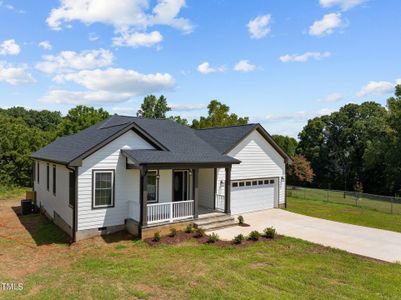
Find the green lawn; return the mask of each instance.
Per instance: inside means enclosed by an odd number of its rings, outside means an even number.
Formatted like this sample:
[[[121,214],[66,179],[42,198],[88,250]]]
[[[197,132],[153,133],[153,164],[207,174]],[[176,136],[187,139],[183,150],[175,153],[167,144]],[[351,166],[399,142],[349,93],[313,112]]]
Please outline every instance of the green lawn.
[[[331,249],[291,238],[282,238],[269,243],[259,242],[249,246],[221,248],[213,245],[200,245],[195,242],[188,242],[180,245],[151,247],[142,242],[122,241],[107,245],[101,245],[95,242],[90,246],[86,246],[84,251],[78,246],[67,249],[57,250],[65,253],[51,267],[45,266],[28,275],[17,278],[6,278],[0,274],[0,282],[24,282],[24,290],[20,292],[7,292],[3,294],[4,299],[16,299],[26,297],[42,299],[207,299],[323,299],[336,299],[343,298],[354,299],[401,298],[401,265],[384,263],[363,258],[338,250]]]
[[[401,215],[401,198],[393,198],[384,196],[374,195],[369,196],[364,194],[360,195],[353,192],[347,192],[344,198],[344,192],[339,191],[327,190],[313,188],[291,188],[290,185],[287,189],[287,196],[289,197],[302,199],[307,200],[317,200],[334,203],[343,204],[351,206],[356,206],[372,210],[374,210],[386,213],[392,213]]]
[[[25,197],[25,192],[31,190],[31,188],[15,187],[9,187],[1,186],[0,184],[0,200],[6,200],[11,198],[22,197],[20,198]]]
[[[357,207],[346,204],[333,203],[319,200],[303,199],[291,197],[287,197],[287,210],[298,213],[314,217],[322,218],[330,220],[365,226],[401,232],[401,215],[386,213],[362,207]]]

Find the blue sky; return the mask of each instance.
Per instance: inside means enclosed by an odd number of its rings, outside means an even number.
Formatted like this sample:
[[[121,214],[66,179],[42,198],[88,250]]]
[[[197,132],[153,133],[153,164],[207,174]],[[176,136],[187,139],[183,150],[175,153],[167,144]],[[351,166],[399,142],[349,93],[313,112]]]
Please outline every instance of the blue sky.
[[[28,108],[58,110],[64,113],[77,104],[82,104],[106,108],[110,113],[134,114],[145,95],[152,93],[157,95],[164,94],[174,109],[172,113],[189,119],[206,114],[206,105],[213,98],[229,105],[232,111],[242,116],[249,116],[252,122],[259,122],[273,134],[286,134],[296,137],[309,118],[332,112],[348,102],[359,103],[372,99],[383,104],[392,93],[394,85],[401,80],[400,0],[308,0],[303,1],[283,0],[278,1],[268,0],[237,1],[227,0],[121,0],[117,2],[105,0],[24,1],[0,0],[0,107],[19,105]]]

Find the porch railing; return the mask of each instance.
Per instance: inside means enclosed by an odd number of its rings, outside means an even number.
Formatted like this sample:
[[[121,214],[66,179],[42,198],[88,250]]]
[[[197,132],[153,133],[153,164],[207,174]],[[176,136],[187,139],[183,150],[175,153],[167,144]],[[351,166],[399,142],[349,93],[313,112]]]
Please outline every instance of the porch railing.
[[[194,200],[187,200],[185,201],[169,202],[161,203],[147,204],[147,223],[149,224],[167,222],[173,222],[173,221],[185,219],[193,217],[193,210]]]
[[[215,204],[216,210],[224,211],[225,207],[225,196],[220,194],[216,194],[215,200]]]

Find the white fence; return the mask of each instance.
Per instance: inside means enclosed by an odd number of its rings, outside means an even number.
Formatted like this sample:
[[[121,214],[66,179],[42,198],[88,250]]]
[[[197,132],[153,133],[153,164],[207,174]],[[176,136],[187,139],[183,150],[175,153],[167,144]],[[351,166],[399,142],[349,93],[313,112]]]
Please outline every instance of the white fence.
[[[154,223],[171,222],[182,219],[193,218],[193,210],[194,200],[185,200],[187,201],[167,202],[163,203],[147,204],[147,223],[150,224]]]
[[[225,209],[225,196],[220,194],[216,194],[215,202],[215,206],[216,210],[224,211]]]

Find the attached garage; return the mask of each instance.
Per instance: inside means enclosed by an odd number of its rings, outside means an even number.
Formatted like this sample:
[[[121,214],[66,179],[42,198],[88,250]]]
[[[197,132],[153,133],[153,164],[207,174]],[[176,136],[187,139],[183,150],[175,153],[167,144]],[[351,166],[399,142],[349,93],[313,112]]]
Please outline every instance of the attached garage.
[[[271,178],[257,178],[253,179],[239,180],[232,181],[231,192],[231,214],[237,214],[277,207],[278,199],[278,184],[277,179]]]

